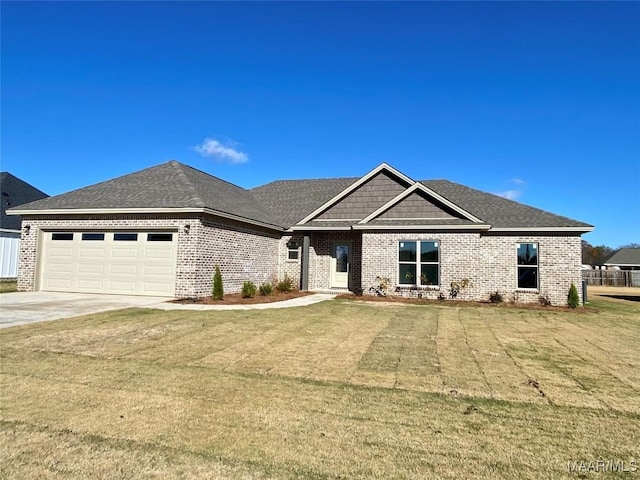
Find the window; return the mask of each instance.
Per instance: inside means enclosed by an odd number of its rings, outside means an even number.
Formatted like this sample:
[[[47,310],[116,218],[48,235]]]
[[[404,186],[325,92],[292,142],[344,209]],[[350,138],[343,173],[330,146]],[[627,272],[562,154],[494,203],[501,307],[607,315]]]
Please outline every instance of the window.
[[[298,260],[299,256],[299,251],[297,248],[293,249],[294,248],[289,248],[288,251],[288,260]]]
[[[73,240],[73,233],[52,233],[52,240],[57,241],[69,241]]]
[[[517,245],[517,287],[524,289],[538,289],[538,243],[521,243]]]
[[[147,241],[152,242],[163,242],[172,241],[172,236],[174,236],[170,233],[149,233],[147,236]]]
[[[82,240],[85,241],[103,241],[106,234],[102,233],[82,233]]]
[[[138,233],[114,233],[114,241],[137,241],[138,237]]]
[[[437,241],[400,241],[399,246],[399,284],[404,285],[439,285],[439,245]]]

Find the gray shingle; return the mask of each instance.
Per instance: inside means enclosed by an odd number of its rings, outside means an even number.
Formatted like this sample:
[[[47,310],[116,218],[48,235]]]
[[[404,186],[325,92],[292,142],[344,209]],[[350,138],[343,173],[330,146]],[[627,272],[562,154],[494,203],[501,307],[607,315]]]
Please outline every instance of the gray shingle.
[[[631,266],[636,266],[640,265],[640,248],[622,248],[613,253],[604,263],[606,265]]]
[[[328,179],[292,180],[276,181],[250,190],[259,201],[277,217],[283,226],[288,227],[297,223],[312,212],[356,182],[359,178],[332,178]]]
[[[173,161],[57,196],[24,205],[20,209],[41,210],[62,209],[181,208],[206,208],[279,227],[289,228],[353,184],[360,178],[340,178],[276,181],[248,190],[177,162]],[[421,183],[494,228],[581,228],[590,229],[590,225],[445,180],[426,180]],[[405,224],[394,221],[374,220],[372,224],[384,225]],[[313,222],[318,225],[333,226],[325,222]],[[468,224],[465,219],[456,224]]]
[[[216,211],[235,215],[246,219],[279,226],[277,219],[266,210],[249,191],[213,176],[175,161],[171,161],[166,163],[140,171],[53,197],[24,205],[20,209],[37,210],[62,209],[103,209],[150,208],[209,208]]]
[[[419,182],[470,213],[496,228],[508,228],[581,227],[591,228],[591,225],[526,205],[446,180],[427,180]]]
[[[21,217],[12,215],[6,215],[5,210],[18,206],[40,199],[47,198],[47,194],[18,178],[8,172],[0,172],[0,189],[1,207],[0,228],[11,230],[20,230],[21,226]]]

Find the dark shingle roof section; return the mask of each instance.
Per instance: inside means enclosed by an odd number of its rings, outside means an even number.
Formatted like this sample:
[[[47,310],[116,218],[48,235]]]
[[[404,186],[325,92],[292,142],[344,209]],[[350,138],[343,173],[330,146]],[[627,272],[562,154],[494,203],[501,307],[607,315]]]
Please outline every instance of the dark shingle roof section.
[[[478,218],[489,224],[494,228],[561,228],[566,227],[591,229],[591,225],[551,213],[491,194],[459,184],[445,180],[426,180],[421,183]]]
[[[19,210],[50,210],[178,208],[204,208],[280,228],[288,229],[356,182],[359,178],[340,178],[275,181],[248,191],[218,178],[175,161],[166,163],[137,172],[57,196],[22,205]],[[445,180],[428,180],[420,182],[435,192],[494,228],[526,229],[565,228],[591,230],[590,225]],[[393,220],[373,219],[370,225],[410,225],[412,220]],[[465,225],[474,223],[466,220],[445,220],[448,225]],[[343,226],[327,222],[312,221],[312,225],[331,227]]]
[[[640,248],[621,248],[611,255],[604,263],[606,265],[631,266],[640,266]]]
[[[271,211],[279,220],[281,224],[287,228],[295,224],[340,193],[360,178],[332,178],[328,179],[292,180],[275,181],[250,190],[264,207]]]
[[[8,172],[0,172],[0,189],[1,207],[0,228],[10,230],[20,230],[21,226],[21,217],[12,215],[6,215],[5,210],[18,206],[40,199],[47,198],[47,194],[18,178]]]
[[[276,220],[257,200],[249,191],[225,181],[175,161],[172,161],[137,172],[22,206],[21,209],[30,210],[73,209],[134,209],[157,208],[209,208],[219,212],[226,213],[246,219],[280,227]]]

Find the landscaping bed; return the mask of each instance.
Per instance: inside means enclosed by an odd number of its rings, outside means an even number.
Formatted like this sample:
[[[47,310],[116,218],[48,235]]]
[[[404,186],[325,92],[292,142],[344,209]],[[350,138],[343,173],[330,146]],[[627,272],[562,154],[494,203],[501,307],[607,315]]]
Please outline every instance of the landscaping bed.
[[[240,294],[225,294],[223,300],[216,300],[212,297],[188,298],[173,300],[172,303],[185,304],[199,304],[222,305],[241,305],[245,304],[249,305],[253,304],[270,303],[306,296],[312,294],[313,292],[300,291],[283,292],[276,291],[270,295],[257,295],[245,298]]]

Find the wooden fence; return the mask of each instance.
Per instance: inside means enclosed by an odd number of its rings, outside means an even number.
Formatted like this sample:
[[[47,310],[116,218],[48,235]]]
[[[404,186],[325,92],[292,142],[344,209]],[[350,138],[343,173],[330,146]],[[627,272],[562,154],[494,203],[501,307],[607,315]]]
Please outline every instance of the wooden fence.
[[[590,285],[615,286],[626,287],[640,287],[640,270],[631,271],[617,270],[582,270],[582,278]]]

